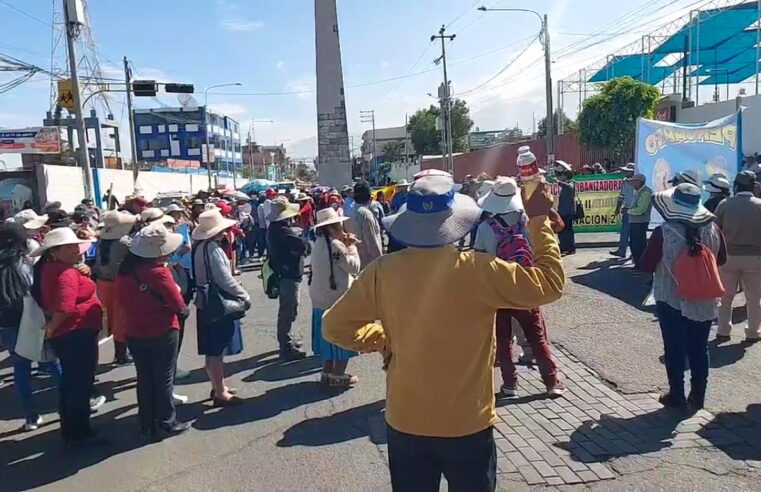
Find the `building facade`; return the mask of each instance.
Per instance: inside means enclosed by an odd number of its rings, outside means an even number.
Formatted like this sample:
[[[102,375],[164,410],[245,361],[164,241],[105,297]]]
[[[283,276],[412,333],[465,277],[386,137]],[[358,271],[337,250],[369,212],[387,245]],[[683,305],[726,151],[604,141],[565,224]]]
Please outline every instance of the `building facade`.
[[[370,182],[381,184],[382,179],[380,167],[386,163],[408,163],[414,160],[415,152],[413,144],[405,126],[400,127],[378,128],[365,131],[362,136],[362,155]],[[386,179],[391,179],[390,172]],[[393,154],[388,152],[393,149]],[[377,151],[377,159],[374,157]]]
[[[240,129],[239,123],[230,117],[207,111],[205,107],[157,108],[133,110],[138,161],[166,165],[167,159],[177,159],[201,162],[201,167],[207,167],[202,161],[202,151],[208,131],[209,143],[214,147],[215,162],[210,169],[217,171],[239,171],[242,164]]]
[[[275,181],[281,180],[289,170],[290,163],[285,146],[281,144],[273,146],[262,145],[255,143],[243,145],[242,149],[243,167],[249,170],[253,178],[260,178],[269,179]]]

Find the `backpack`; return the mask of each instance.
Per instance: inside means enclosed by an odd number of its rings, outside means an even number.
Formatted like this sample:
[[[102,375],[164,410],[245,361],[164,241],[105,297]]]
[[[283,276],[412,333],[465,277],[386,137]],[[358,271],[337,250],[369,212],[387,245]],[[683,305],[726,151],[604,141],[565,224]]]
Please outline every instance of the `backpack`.
[[[515,262],[524,267],[529,267],[533,266],[533,252],[529,241],[527,228],[528,224],[526,215],[522,214],[518,222],[511,226],[505,223],[503,219],[498,216],[491,217],[487,219],[487,223],[494,233],[497,239],[497,247],[496,256],[501,259]]]
[[[691,256],[688,247],[682,250],[675,261],[673,273],[664,261],[665,267],[674,280],[677,286],[676,293],[680,298],[690,301],[706,301],[722,297],[725,291],[721,281],[714,253],[705,244],[699,244],[700,249],[697,255]],[[680,237],[686,241],[683,235],[673,228],[663,225]]]
[[[273,299],[277,299],[279,296],[279,291],[280,277],[271,265],[269,257],[262,265],[261,271],[261,275],[264,291],[268,298]]]

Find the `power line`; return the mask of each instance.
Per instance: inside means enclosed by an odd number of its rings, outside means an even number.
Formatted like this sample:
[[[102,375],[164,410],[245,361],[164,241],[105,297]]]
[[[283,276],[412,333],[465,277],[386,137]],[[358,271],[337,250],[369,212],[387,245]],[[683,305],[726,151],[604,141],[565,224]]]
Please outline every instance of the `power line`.
[[[478,85],[466,91],[464,91],[455,95],[460,96],[466,95],[472,93],[488,84],[494,80],[498,77],[513,65],[521,56],[527,52],[529,48],[533,45],[535,41],[539,39],[539,35],[534,35],[530,41],[514,58],[509,61],[507,65],[506,65],[490,78]]]
[[[42,19],[11,4],[4,0],[0,0],[0,4],[2,4],[15,11],[43,25],[52,28],[53,26],[47,22]]]

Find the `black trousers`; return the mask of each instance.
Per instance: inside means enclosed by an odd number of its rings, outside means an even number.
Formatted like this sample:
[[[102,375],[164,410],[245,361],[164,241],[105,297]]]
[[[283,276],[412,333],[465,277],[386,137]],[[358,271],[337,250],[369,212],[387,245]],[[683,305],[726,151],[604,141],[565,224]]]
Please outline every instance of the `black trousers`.
[[[387,425],[387,437],[392,487],[395,492],[433,492],[438,491],[442,474],[446,477],[450,491],[494,491],[496,486],[496,450],[492,427],[471,435],[454,438],[428,437],[411,435],[397,431]]]
[[[60,360],[62,369],[62,375],[59,390],[59,410],[61,425],[61,430],[64,441],[76,441],[85,439],[93,433],[90,424],[90,408],[89,401],[92,393],[97,357],[97,330],[76,330],[65,335],[50,340],[55,354]]]
[[[639,268],[640,260],[645,251],[647,244],[647,233],[648,223],[631,223],[630,221],[629,226],[630,235],[629,239],[632,258],[635,268]]]
[[[573,253],[576,251],[575,236],[573,225],[575,219],[575,215],[565,215],[561,216],[565,226],[558,234],[559,245],[561,253]]]
[[[177,330],[169,329],[157,337],[147,338],[128,337],[127,341],[132,353],[137,374],[137,386],[138,414],[141,428],[145,430],[154,429],[159,426],[170,426],[176,422],[176,414],[172,396],[180,332]]]
[[[267,228],[258,227],[256,231],[257,233],[257,248],[259,256],[262,257],[266,254],[267,250],[267,243],[266,238]]]

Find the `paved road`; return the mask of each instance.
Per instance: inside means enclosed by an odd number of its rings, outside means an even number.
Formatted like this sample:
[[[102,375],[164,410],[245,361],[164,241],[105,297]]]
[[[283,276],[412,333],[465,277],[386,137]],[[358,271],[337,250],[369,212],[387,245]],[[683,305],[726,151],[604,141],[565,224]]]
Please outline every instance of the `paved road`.
[[[314,359],[281,365],[275,357],[275,302],[264,298],[256,272],[243,274],[242,280],[254,297],[254,308],[245,321],[245,351],[229,360],[230,380],[248,401],[242,408],[212,409],[207,399],[209,389],[191,330],[182,351],[181,364],[194,372],[177,390],[190,396],[190,403],[179,409],[180,417],[196,421],[191,432],[156,444],[146,444],[137,434],[134,369],[102,366],[98,384],[109,400],[96,417],[96,422],[111,439],[111,447],[80,454],[70,454],[58,445],[53,393],[45,379],[36,380],[48,424],[32,434],[17,433],[19,411],[10,383],[0,387],[0,474],[3,490],[51,489],[62,490],[208,490],[213,488],[231,490],[389,490],[382,414],[385,384],[376,354],[355,358],[349,369],[362,379],[358,388],[341,393],[322,390],[317,383],[319,363]],[[652,413],[654,394],[666,381],[659,359],[661,339],[652,313],[640,306],[648,287],[617,261],[609,261],[602,249],[589,249],[567,258],[568,282],[565,297],[546,309],[549,329],[571,388],[568,406],[542,408],[542,401],[527,397],[502,408],[499,415],[509,427],[508,417],[540,414],[524,427],[546,438],[538,428],[565,417],[576,425],[551,439],[536,440],[502,454],[499,486],[510,489],[527,487],[529,475],[537,487],[557,484],[562,472],[572,483],[576,482],[554,458],[541,456],[526,469],[519,456],[537,458],[530,450],[546,453],[545,445],[593,474],[578,474],[590,488],[651,490],[655,488],[737,490],[752,488],[759,482],[754,466],[761,465],[761,452],[745,443],[736,444],[737,432],[760,440],[760,405],[748,407],[757,401],[760,348],[741,346],[739,338],[715,350],[707,410],[697,425],[718,427],[717,433],[731,432],[728,445],[712,434],[695,437],[688,428],[684,437],[696,447],[676,445],[676,425],[659,419],[650,441],[635,442],[641,448],[632,454],[616,452],[620,443],[607,443],[601,453],[590,458],[570,449],[577,443],[583,451],[592,437],[607,439],[615,424],[641,426],[640,414],[628,415],[626,405],[638,406],[640,413]],[[297,325],[309,347],[310,318],[308,296],[304,289]],[[538,392],[536,370],[521,373],[528,389]],[[0,378],[10,380],[10,369],[1,355]],[[503,449],[517,431],[502,427]],[[522,470],[508,466],[508,452],[516,459]],[[581,425],[566,414],[594,412],[577,418]],[[110,347],[102,351],[102,361],[111,359]],[[540,482],[530,470],[545,472]]]

